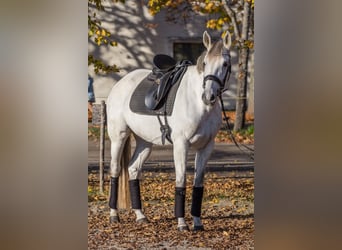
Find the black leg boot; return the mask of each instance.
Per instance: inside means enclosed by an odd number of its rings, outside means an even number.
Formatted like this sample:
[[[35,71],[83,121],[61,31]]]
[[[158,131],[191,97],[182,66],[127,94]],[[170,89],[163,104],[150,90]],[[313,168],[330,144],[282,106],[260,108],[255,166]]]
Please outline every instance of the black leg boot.
[[[110,194],[109,203],[109,207],[113,209],[117,209],[118,190],[118,177],[111,177],[110,180]],[[115,222],[119,222],[119,217],[117,216],[110,216],[110,221],[111,223]]]
[[[197,217],[201,217],[201,209],[202,205],[203,193],[204,188],[202,187],[193,187],[192,198],[191,215]],[[194,224],[194,229],[195,231],[204,230],[203,226],[195,226]]]
[[[184,218],[185,216],[185,204],[186,192],[186,188],[184,188],[176,187],[175,192],[175,216],[177,219],[180,218]],[[185,227],[179,227],[178,230],[181,231],[187,231],[189,230],[188,226],[183,226]]]
[[[134,180],[129,180],[129,184],[131,199],[132,209],[140,209],[142,208],[141,204],[140,189],[140,183],[138,179]]]
[[[136,180],[131,180],[129,181],[129,185],[131,197],[132,210],[141,210],[142,208],[140,192],[140,182],[137,178]],[[148,222],[145,216],[142,218],[137,218],[137,223],[143,223]]]

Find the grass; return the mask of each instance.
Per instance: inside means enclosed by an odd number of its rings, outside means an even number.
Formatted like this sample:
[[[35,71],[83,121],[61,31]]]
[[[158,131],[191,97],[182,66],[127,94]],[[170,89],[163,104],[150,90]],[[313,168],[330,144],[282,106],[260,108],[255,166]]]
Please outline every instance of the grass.
[[[92,125],[88,126],[88,139],[91,138],[99,138],[100,136],[100,126],[96,125]],[[105,130],[105,138],[108,139],[109,139],[109,137],[106,128]]]
[[[254,136],[254,124],[250,125],[246,128],[239,130],[239,132],[238,133],[242,135],[249,136]]]

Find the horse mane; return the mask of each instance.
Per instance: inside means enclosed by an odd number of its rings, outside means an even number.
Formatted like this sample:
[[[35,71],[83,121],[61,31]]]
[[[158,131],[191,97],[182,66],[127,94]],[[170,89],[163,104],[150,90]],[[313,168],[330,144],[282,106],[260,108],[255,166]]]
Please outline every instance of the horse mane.
[[[200,73],[204,71],[204,67],[203,62],[204,62],[204,58],[207,54],[210,55],[221,55],[223,51],[222,51],[224,47],[223,48],[223,44],[222,40],[217,40],[219,41],[214,42],[209,51],[206,50],[198,57],[197,61],[196,66],[198,73]]]
[[[196,70],[197,68],[198,73],[200,73],[204,71],[204,67],[203,63],[205,55],[206,55],[206,51],[203,51],[205,52],[201,52],[203,53],[198,57],[196,65]]]

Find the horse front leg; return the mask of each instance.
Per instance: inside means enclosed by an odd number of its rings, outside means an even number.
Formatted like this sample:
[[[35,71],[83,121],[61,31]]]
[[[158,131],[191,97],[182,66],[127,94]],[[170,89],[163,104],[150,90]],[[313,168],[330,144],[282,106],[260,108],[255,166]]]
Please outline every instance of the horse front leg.
[[[173,153],[174,157],[175,168],[176,176],[175,199],[175,216],[178,220],[178,224],[177,229],[180,231],[188,231],[189,228],[184,219],[185,215],[185,209],[186,187],[186,164],[188,148],[189,147],[188,143],[181,141],[174,141],[173,145],[174,145]]]
[[[214,147],[214,140],[210,141],[205,147],[201,149],[196,152],[195,163],[195,168],[194,181],[192,193],[192,197],[191,214],[193,217],[193,224],[194,222],[193,229],[196,231],[200,231],[205,230],[201,221],[201,211],[203,195],[204,185],[204,180],[205,168]]]

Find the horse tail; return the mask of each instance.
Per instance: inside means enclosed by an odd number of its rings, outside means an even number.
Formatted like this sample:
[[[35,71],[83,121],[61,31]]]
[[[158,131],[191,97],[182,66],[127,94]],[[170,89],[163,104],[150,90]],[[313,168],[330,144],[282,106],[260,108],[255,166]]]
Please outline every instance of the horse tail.
[[[131,156],[131,139],[132,138],[128,137],[125,143],[122,154],[121,159],[121,171],[120,173],[118,187],[119,185],[118,192],[118,208],[125,209],[129,209],[131,203],[130,199],[129,184],[129,176],[128,167]]]

